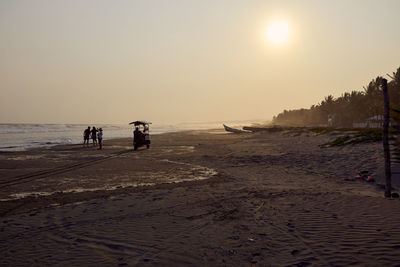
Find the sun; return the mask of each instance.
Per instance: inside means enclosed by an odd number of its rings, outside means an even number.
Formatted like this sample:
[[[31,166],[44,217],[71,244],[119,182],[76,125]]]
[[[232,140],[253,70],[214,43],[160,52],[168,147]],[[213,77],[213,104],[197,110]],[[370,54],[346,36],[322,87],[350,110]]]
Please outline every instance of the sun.
[[[272,43],[277,45],[285,43],[289,38],[290,32],[288,23],[284,21],[274,21],[267,26],[266,31],[266,35],[268,40]]]

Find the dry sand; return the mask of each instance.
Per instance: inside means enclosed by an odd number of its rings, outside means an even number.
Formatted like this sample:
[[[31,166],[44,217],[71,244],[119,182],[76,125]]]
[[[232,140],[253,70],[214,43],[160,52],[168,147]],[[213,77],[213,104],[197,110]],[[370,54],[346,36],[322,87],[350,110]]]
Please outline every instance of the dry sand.
[[[310,133],[294,134],[289,132],[244,134],[224,134],[220,132],[191,131],[153,136],[152,148],[132,151],[130,139],[106,141],[102,151],[78,145],[0,154],[0,266],[145,266],[150,265],[167,266],[193,265],[201,266],[400,266],[400,201],[396,199],[384,199],[381,187],[353,179],[359,170],[370,170],[378,180],[382,179],[382,149],[379,143],[321,149],[319,145],[327,141],[329,136],[314,136]]]

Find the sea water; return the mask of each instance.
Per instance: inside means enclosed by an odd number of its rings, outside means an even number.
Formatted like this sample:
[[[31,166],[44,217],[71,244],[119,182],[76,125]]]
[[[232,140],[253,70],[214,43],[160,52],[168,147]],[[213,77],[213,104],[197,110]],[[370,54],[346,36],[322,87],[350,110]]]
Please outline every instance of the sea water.
[[[95,125],[79,124],[0,124],[0,151],[23,151],[28,149],[44,147],[49,147],[57,145],[76,144],[83,143],[83,131],[89,126],[103,129],[103,140],[119,138],[131,138],[133,130],[132,125],[104,124]],[[200,123],[161,124],[153,123],[150,128],[150,134],[156,134],[188,130],[213,129],[222,128],[222,122],[217,122],[205,123]]]

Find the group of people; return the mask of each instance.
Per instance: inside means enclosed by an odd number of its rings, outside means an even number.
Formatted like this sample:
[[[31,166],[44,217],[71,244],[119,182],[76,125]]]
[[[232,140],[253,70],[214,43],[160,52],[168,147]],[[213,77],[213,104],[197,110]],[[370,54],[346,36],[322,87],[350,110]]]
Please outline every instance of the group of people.
[[[84,137],[84,141],[83,145],[88,147],[89,145],[89,139],[91,138],[93,142],[93,146],[95,146],[99,145],[99,148],[97,149],[101,150],[102,149],[102,145],[103,133],[102,128],[96,129],[96,127],[94,125],[91,130],[89,125],[88,128],[84,130],[83,137]]]

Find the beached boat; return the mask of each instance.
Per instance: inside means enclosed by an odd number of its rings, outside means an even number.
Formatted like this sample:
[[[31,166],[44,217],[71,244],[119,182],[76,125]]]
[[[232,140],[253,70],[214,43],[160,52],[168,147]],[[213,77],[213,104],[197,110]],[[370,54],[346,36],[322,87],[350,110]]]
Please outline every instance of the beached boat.
[[[248,133],[248,131],[244,131],[239,129],[236,129],[228,126],[224,124],[223,125],[224,127],[227,132],[238,133]]]

